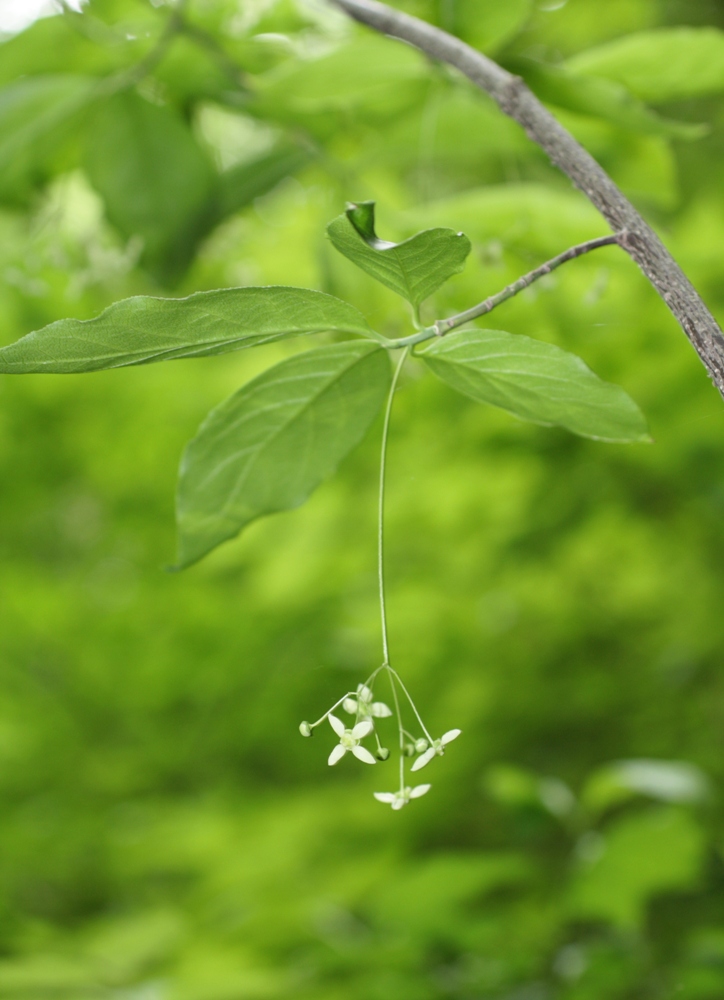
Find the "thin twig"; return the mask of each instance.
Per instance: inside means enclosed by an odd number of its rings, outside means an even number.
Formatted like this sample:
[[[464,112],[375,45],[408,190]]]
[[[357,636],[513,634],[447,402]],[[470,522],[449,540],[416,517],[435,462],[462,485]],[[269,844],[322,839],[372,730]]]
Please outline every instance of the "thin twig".
[[[412,347],[431,339],[444,336],[454,329],[491,312],[503,302],[518,294],[535,282],[563,264],[604,246],[620,244],[625,237],[624,232],[586,241],[572,247],[534,269],[477,305],[465,311],[444,319],[435,321],[432,325],[410,336],[385,342],[384,346],[389,349]]]
[[[715,385],[724,397],[724,336],[717,322],[672,256],[655,233],[593,157],[585,150],[541,103],[520,78],[509,73],[490,59],[448,33],[421,20],[392,9],[377,0],[330,0],[339,8],[353,18],[380,32],[407,42],[433,58],[455,67],[494,99],[504,113],[518,122],[528,135],[592,202],[615,232],[624,232],[626,237],[618,241],[651,282],[676,318],[699,355]]]
[[[572,247],[519,278],[498,293],[489,297],[478,305],[446,319],[437,321],[434,325],[438,336],[442,336],[454,329],[490,312],[503,302],[516,295],[563,264],[601,247],[619,243],[623,235],[615,234],[590,240]]]

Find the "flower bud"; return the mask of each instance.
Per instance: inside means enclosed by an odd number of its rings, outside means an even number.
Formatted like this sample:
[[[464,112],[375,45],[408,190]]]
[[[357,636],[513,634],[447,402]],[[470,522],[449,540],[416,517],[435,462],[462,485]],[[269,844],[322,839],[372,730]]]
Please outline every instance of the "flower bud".
[[[307,737],[313,736],[313,730],[311,726],[307,721],[302,721],[299,726],[299,730],[302,736]]]
[[[415,746],[411,743],[406,743],[404,746],[404,755],[409,757],[414,755],[415,751]]]
[[[390,752],[388,748],[383,747],[379,747],[375,754],[378,760],[382,761],[386,761],[390,756]]]
[[[415,743],[414,748],[416,753],[421,753],[425,752],[428,748],[428,741],[424,738],[419,738]]]

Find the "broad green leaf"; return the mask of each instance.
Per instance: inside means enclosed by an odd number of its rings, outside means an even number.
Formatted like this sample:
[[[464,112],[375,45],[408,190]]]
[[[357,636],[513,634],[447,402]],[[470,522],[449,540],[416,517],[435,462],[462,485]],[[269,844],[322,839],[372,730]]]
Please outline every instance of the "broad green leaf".
[[[272,190],[280,181],[293,174],[311,162],[313,154],[309,151],[300,147],[290,146],[282,146],[251,161],[242,163],[222,173],[219,180],[219,197],[217,214],[220,219],[236,212],[250,204],[254,199]]]
[[[502,408],[522,419],[545,425],[559,425],[577,434],[609,442],[640,442],[649,440],[645,421],[639,409],[621,387],[600,380],[580,358],[553,345],[497,330],[480,329],[452,333],[436,341],[420,355],[435,374],[458,391],[478,401]]]
[[[300,506],[321,481],[333,473],[341,459],[361,440],[384,401],[391,380],[387,352],[374,345],[353,341],[305,352],[280,363],[249,383],[210,414],[186,449],[181,463],[177,502],[179,541],[178,566],[187,567],[224,541],[236,536],[245,525],[259,516]]]
[[[126,299],[112,305],[96,318],[89,320],[64,319],[53,323],[0,350],[0,374],[45,373],[80,373],[187,357],[215,355],[264,344],[298,335],[327,331],[356,334],[373,340],[379,338],[354,307],[325,293],[304,289],[273,286],[236,288],[199,292],[181,300],[142,296]]]
[[[36,185],[47,179],[52,171],[52,162],[60,147],[67,141],[70,131],[92,99],[98,82],[88,77],[69,75],[49,75],[25,78],[0,89],[0,197],[12,200],[25,200]]]
[[[91,182],[104,199],[108,217],[124,236],[140,235],[144,243],[143,260],[160,281],[172,283],[179,278],[192,259],[197,243],[212,225],[217,191],[215,171],[184,121],[170,108],[153,105],[136,94],[128,92],[116,95],[101,106],[90,128],[87,142],[86,167]]]
[[[380,240],[375,233],[374,202],[365,202],[358,205],[349,205],[345,214],[332,221],[327,228],[328,235],[335,248],[359,267],[412,303],[416,307],[452,276],[462,271],[471,249],[470,242],[464,234],[450,229],[433,229],[424,231],[398,244]]]
[[[568,60],[565,67],[573,73],[602,76],[621,83],[642,100],[658,102],[719,92],[724,89],[724,32],[715,27],[674,27],[630,34],[590,50],[582,52]]]
[[[585,115],[601,118],[636,133],[645,133],[689,140],[700,138],[709,131],[708,126],[674,121],[662,117],[649,109],[622,84],[603,77],[589,76],[528,59],[519,59],[507,64],[508,68],[524,78],[540,99],[556,106]]]

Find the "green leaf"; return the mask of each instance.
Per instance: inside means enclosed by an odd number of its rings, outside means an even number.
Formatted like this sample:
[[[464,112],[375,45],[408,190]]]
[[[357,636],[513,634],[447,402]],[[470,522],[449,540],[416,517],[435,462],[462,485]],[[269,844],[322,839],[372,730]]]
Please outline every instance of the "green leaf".
[[[436,341],[420,355],[435,374],[458,391],[476,400],[502,408],[522,419],[545,425],[559,425],[577,434],[609,442],[641,442],[650,440],[645,421],[639,409],[622,388],[599,379],[580,358],[555,346],[526,337],[495,330],[483,329],[452,333]]]
[[[327,228],[328,236],[336,249],[363,270],[405,298],[416,307],[452,276],[462,271],[471,249],[470,242],[464,234],[450,229],[432,229],[421,232],[399,244],[380,240],[375,233],[375,202],[349,205],[345,214],[332,221]]]
[[[98,82],[88,77],[69,75],[49,75],[22,79],[5,87],[0,90],[0,197],[12,201],[25,201],[34,188],[52,173],[53,160],[61,146],[67,142],[70,131],[92,99]]]
[[[475,241],[502,240],[505,247],[537,252],[545,257],[559,253],[561,245],[572,245],[600,234],[601,217],[595,208],[577,192],[532,182],[492,184],[468,190],[446,198],[421,204],[403,214],[408,226],[436,226],[446,222],[458,226],[464,226]]]
[[[378,121],[392,118],[424,96],[430,70],[424,57],[414,49],[387,38],[366,34],[317,59],[290,60],[256,81],[256,97],[258,109],[273,118],[289,122],[304,119],[316,132],[319,128],[319,119],[329,115],[332,123],[366,120]]]
[[[125,237],[140,235],[144,241],[143,261],[158,279],[171,284],[181,276],[193,257],[196,245],[213,223],[216,193],[216,175],[205,154],[180,116],[169,108],[153,105],[130,91],[113,97],[101,106],[89,131],[86,159],[86,168],[92,184],[104,199],[108,218]]]
[[[665,892],[691,890],[699,883],[706,854],[705,830],[690,814],[674,807],[660,807],[623,817],[606,827],[599,855],[582,861],[575,872],[569,892],[568,905],[571,916],[606,920],[627,929],[641,924],[645,920],[646,905],[651,897]]]
[[[38,75],[74,73],[103,76],[130,64],[140,58],[143,53],[138,51],[138,42],[131,42],[120,33],[111,38],[114,44],[100,44],[78,29],[77,17],[46,17],[38,20],[18,34],[0,43],[0,85],[6,85],[22,77],[27,78]]]
[[[270,191],[285,178],[292,175],[312,161],[314,155],[309,151],[300,147],[290,146],[281,146],[251,161],[242,163],[222,173],[219,180],[219,201],[217,214],[219,218],[225,218],[250,204],[254,199],[263,195]]]
[[[583,52],[568,60],[565,66],[572,72],[606,77],[622,84],[641,99],[655,103],[719,92],[724,88],[724,32],[714,27],[675,27],[635,33]]]
[[[649,109],[622,84],[606,78],[573,73],[563,68],[551,66],[529,59],[517,59],[507,63],[507,68],[523,77],[539,98],[546,102],[571,111],[605,120],[636,133],[642,133],[689,140],[697,139],[708,133],[709,126],[680,122],[664,118]]]
[[[99,316],[90,320],[65,319],[53,323],[0,350],[0,374],[45,373],[80,373],[187,357],[215,355],[264,344],[298,335],[327,331],[356,334],[371,339],[379,338],[353,306],[322,292],[280,286],[236,288],[199,292],[181,300],[142,296],[130,298],[111,305]]]
[[[181,463],[177,503],[179,538],[178,568],[189,566],[224,541],[236,536],[245,525],[259,516],[300,506],[322,481],[333,473],[341,459],[361,440],[384,401],[390,385],[390,368],[386,352],[372,344],[347,342],[299,354],[265,371],[211,413],[186,449]]]

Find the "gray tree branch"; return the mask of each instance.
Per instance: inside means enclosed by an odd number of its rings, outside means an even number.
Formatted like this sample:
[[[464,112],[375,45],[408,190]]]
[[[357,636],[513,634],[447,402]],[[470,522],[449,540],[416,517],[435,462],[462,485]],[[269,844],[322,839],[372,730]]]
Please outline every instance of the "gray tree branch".
[[[421,20],[390,8],[376,0],[330,0],[339,8],[354,19],[382,33],[409,43],[435,59],[452,65],[493,98],[504,113],[519,123],[527,134],[594,204],[613,230],[624,234],[618,243],[640,267],[674,315],[697,352],[719,392],[724,396],[724,336],[717,322],[679,266],[659,238],[598,163],[570,134],[542,104],[519,77],[512,75],[490,59],[448,33]]]

